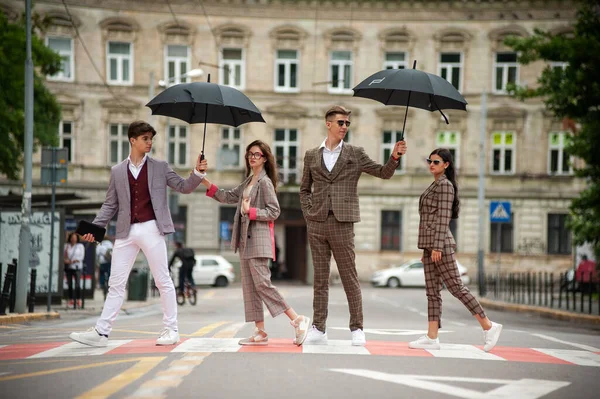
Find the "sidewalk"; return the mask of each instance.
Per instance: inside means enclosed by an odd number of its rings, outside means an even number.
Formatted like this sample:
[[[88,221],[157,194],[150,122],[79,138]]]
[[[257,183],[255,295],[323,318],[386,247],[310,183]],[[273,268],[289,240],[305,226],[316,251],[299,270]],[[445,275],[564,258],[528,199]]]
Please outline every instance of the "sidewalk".
[[[104,301],[103,293],[101,289],[97,289],[94,293],[94,299],[85,299],[84,305],[84,309],[67,307],[67,301],[63,300],[61,305],[52,305],[50,313],[47,310],[47,304],[35,305],[33,313],[24,313],[20,314],[14,313],[10,313],[4,316],[0,316],[0,325],[22,323],[26,323],[31,321],[40,320],[57,319],[67,315],[72,316],[81,315],[86,316],[100,315]],[[160,303],[160,296],[152,297],[149,289],[147,301],[124,301],[121,311],[127,314],[134,310],[152,306]],[[127,291],[124,297],[127,298]]]

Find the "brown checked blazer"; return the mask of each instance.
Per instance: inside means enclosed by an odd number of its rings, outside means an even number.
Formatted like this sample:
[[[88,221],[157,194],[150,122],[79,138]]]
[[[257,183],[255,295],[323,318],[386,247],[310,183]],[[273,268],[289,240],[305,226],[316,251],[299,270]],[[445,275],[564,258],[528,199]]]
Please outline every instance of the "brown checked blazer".
[[[425,191],[421,196],[419,202],[419,211],[420,217],[418,241],[418,249],[436,250],[448,253],[453,253],[456,248],[456,244],[449,227],[452,214],[452,207],[454,199],[454,187],[444,174],[438,180],[433,182]]]
[[[299,194],[304,217],[308,220],[322,222],[326,220],[330,209],[334,212],[335,218],[340,222],[360,222],[359,202],[357,188],[358,180],[363,172],[379,178],[390,179],[400,163],[391,157],[386,164],[382,165],[375,162],[366,154],[363,148],[344,143],[340,154],[331,173],[327,170],[323,162],[323,148],[314,148],[307,151],[304,158],[304,164],[303,175]]]
[[[242,216],[241,211],[244,190],[253,177],[249,175],[241,184],[230,190],[219,189],[214,184],[207,190],[206,195],[213,198],[221,203],[237,204],[232,234],[231,247],[236,253],[239,249],[241,259],[260,258],[270,258],[275,259],[274,232],[274,221],[280,216],[280,208],[275,190],[272,182],[263,168],[256,183],[252,188],[249,195],[250,203],[250,209],[248,214]]]
[[[167,186],[181,193],[190,193],[202,182],[202,178],[197,176],[192,172],[187,179],[182,178],[170,168],[167,162],[158,160],[148,157],[146,161],[148,170],[148,180],[149,190],[158,228],[162,235],[175,232],[167,200]],[[131,201],[128,174],[129,163],[127,159],[112,167],[109,186],[105,200],[93,223],[105,227],[117,212],[116,239],[128,238],[131,219]]]

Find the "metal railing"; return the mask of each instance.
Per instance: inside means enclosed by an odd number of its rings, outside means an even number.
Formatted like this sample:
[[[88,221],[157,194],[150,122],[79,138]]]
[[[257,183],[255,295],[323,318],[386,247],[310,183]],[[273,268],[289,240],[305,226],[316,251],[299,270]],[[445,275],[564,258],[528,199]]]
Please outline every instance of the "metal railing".
[[[514,272],[487,276],[486,280],[487,288],[487,298],[512,303],[545,307],[575,312],[600,315],[600,281],[595,273],[585,273],[579,281],[575,278],[568,278],[568,273],[528,272]]]

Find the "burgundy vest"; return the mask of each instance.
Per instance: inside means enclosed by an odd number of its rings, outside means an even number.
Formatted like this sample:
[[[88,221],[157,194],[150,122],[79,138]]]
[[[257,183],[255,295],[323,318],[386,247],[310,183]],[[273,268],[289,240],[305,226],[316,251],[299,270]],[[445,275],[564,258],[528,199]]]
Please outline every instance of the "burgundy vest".
[[[147,165],[148,163],[146,160],[136,180],[127,166],[131,198],[131,223],[140,223],[152,220],[155,220],[155,216],[150,195],[148,181],[148,169]]]

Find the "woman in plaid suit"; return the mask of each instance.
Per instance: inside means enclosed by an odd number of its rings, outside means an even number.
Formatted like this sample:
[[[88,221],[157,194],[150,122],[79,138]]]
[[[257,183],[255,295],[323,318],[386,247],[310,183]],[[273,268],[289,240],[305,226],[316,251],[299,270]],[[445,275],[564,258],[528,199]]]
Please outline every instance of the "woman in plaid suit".
[[[266,143],[256,140],[246,147],[246,177],[240,185],[230,190],[219,189],[206,178],[202,183],[208,188],[206,195],[222,203],[237,204],[232,235],[232,250],[239,251],[246,322],[254,322],[256,327],[252,336],[239,341],[239,345],[268,345],[268,335],[265,331],[263,306],[264,302],[273,318],[285,312],[295,330],[294,343],[299,346],[304,342],[310,323],[310,318],[298,314],[289,306],[276,288],[271,284],[271,275],[268,263],[269,258],[275,259],[274,220],[280,215],[280,207],[276,196],[277,174],[276,164],[270,148]]]
[[[462,302],[478,321],[484,331],[484,349],[487,353],[496,345],[502,329],[502,325],[490,321],[479,303],[461,281],[454,253],[456,248],[456,244],[449,227],[451,218],[458,218],[459,208],[458,190],[452,156],[448,149],[436,149],[430,155],[427,162],[435,180],[420,197],[419,204],[420,219],[418,241],[418,248],[423,249],[422,260],[424,267],[428,305],[428,330],[427,334],[409,343],[409,348],[434,349],[440,349],[438,330],[441,326],[441,291],[444,283],[450,293]]]

